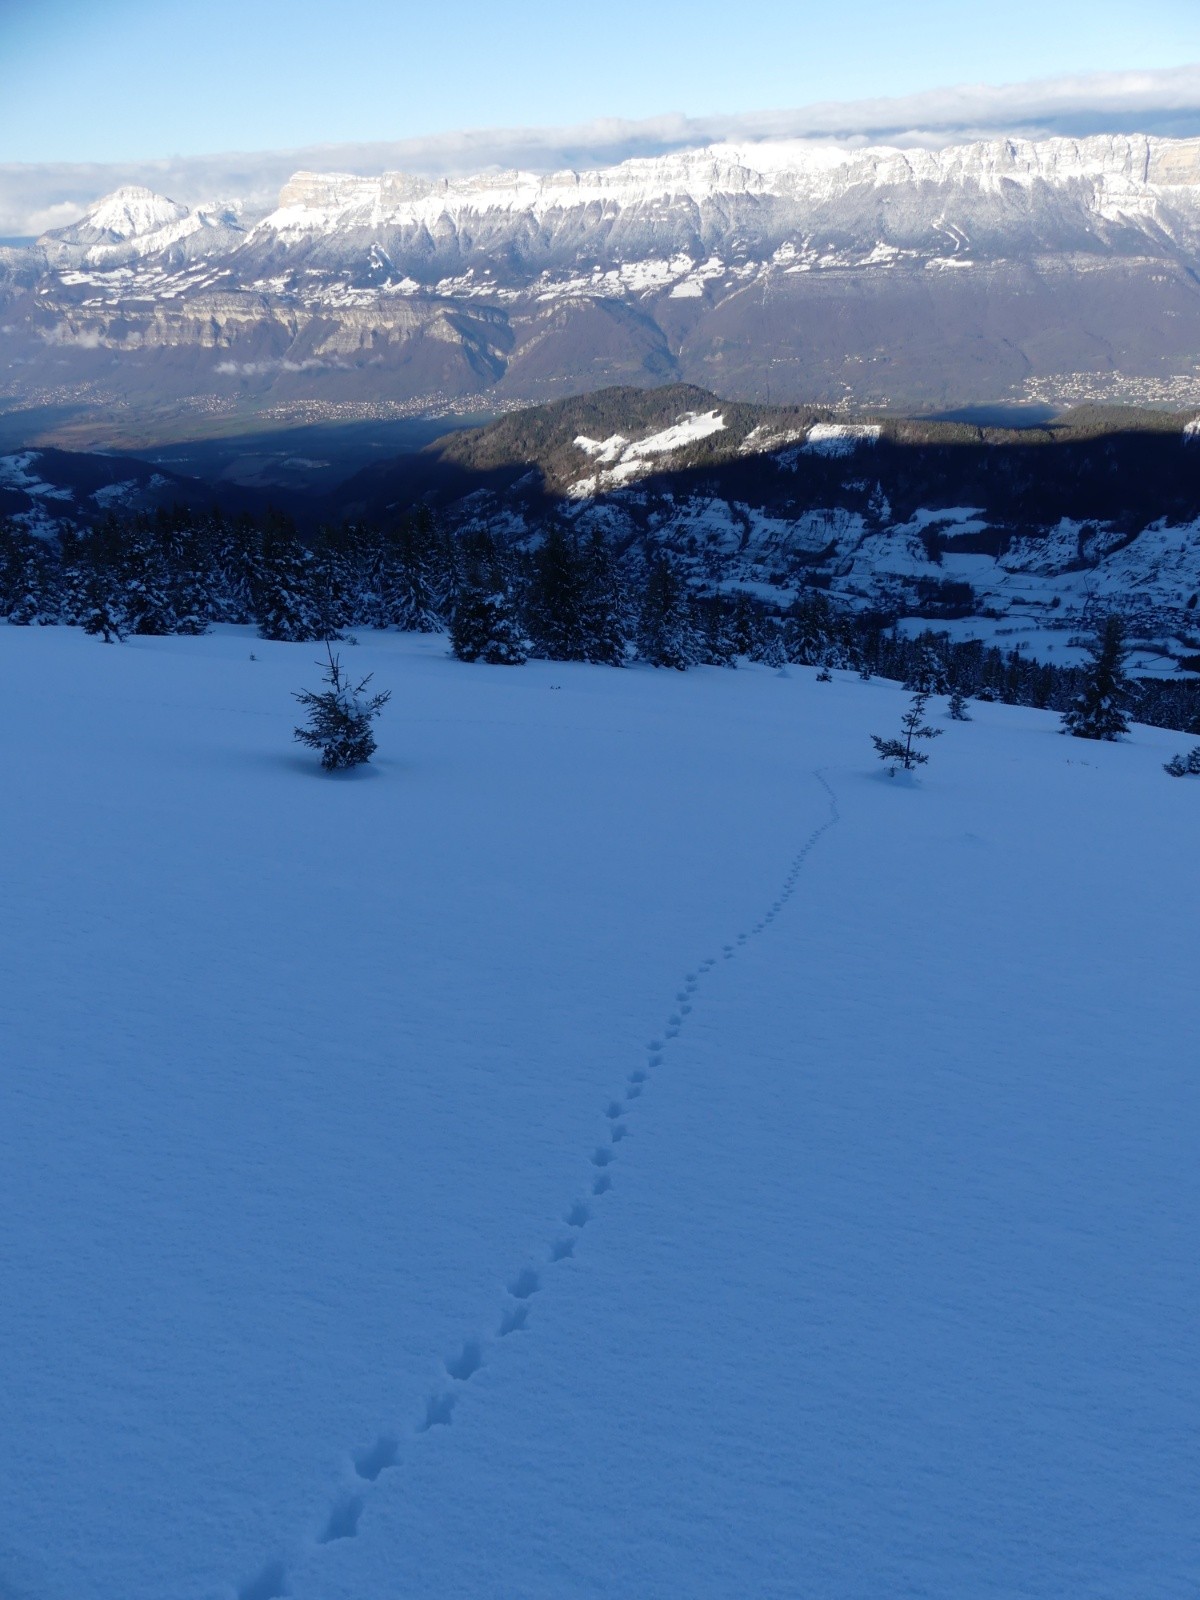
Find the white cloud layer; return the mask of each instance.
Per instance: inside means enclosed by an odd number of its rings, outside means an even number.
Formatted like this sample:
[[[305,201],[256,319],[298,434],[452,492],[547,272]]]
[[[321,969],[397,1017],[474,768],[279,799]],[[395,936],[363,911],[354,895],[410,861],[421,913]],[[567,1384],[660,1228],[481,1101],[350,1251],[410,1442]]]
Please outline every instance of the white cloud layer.
[[[79,218],[99,198],[125,183],[144,184],[185,204],[240,198],[251,215],[270,209],[282,184],[298,169],[349,171],[366,175],[400,169],[427,176],[448,176],[516,167],[539,172],[598,166],[722,140],[803,137],[860,145],[871,143],[932,147],[1002,136],[1042,137],[1137,132],[1179,137],[1200,137],[1200,68],[1200,64],[1163,70],[1096,74],[1004,86],[957,86],[900,98],[818,104],[792,110],[694,118],[675,113],[638,121],[603,119],[573,127],[466,131],[388,143],[325,145],[287,151],[169,159],[119,164],[0,164],[0,238],[33,235]]]

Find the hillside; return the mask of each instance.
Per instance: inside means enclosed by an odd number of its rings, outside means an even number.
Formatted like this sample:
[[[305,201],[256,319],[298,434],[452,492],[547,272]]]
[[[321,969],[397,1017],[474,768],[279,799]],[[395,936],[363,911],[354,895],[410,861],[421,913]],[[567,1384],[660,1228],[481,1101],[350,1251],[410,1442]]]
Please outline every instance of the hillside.
[[[650,390],[612,389],[518,412],[360,472],[338,488],[340,513],[383,519],[424,498],[451,528],[520,541],[536,536],[552,521],[603,534],[621,549],[667,548],[699,587],[742,587],[783,608],[816,587],[852,609],[960,623],[962,632],[991,638],[995,623],[1041,649],[1057,635],[1060,648],[1100,610],[1119,610],[1137,638],[1171,656],[1192,653],[1200,569],[1200,432],[1193,414],[1082,407],[1040,427],[1018,428],[894,418],[869,412],[847,417],[814,407],[754,407],[684,386]]]
[[[519,1595],[528,1600],[929,1596],[931,1600],[1190,1595],[1199,1559],[1192,1501],[1200,1391],[1194,1362],[1196,1165],[1195,810],[1200,783],[1161,772],[1179,738],[1143,727],[1113,746],[1066,740],[1048,714],[991,704],[945,729],[918,784],[883,776],[868,735],[893,729],[904,699],[895,685],[806,669],[670,672],[535,662],[517,672],[448,661],[441,638],[364,634],[352,664],[392,691],[377,761],[361,778],[327,779],[292,741],[293,690],[315,679],[314,647],[270,644],[239,630],[105,647],[67,628],[0,628],[9,709],[0,823],[17,840],[0,906],[6,1046],[0,1077],[0,1339],[6,1362],[0,1590],[23,1600],[344,1600]]]

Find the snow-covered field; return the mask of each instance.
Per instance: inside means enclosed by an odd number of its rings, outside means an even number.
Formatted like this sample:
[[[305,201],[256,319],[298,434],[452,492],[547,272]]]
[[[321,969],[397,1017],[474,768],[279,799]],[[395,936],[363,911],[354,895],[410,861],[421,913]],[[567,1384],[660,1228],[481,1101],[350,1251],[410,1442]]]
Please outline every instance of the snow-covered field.
[[[919,785],[883,777],[867,736],[894,731],[904,699],[896,686],[757,669],[673,673],[534,663],[518,670],[453,663],[440,639],[369,635],[347,655],[393,692],[372,771],[331,779],[291,739],[291,689],[318,683],[313,647],[264,644],[239,631],[104,647],[69,629],[0,629],[4,730],[0,1131],[0,1595],[5,1600],[808,1600],[1194,1597],[1200,1584],[1200,1296],[1196,941],[1200,783],[1166,778],[1160,762],[1193,740],[1145,728],[1113,747],[1063,739],[1046,713],[987,705],[937,741]]]

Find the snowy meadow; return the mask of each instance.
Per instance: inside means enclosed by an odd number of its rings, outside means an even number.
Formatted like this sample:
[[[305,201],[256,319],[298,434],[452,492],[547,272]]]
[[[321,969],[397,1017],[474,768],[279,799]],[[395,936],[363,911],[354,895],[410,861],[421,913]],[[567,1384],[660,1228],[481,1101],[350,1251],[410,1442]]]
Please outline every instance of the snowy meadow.
[[[928,767],[889,779],[870,738],[895,733],[907,698],[895,683],[795,666],[669,671],[533,661],[518,670],[450,660],[443,636],[363,633],[342,655],[390,698],[371,765],[331,776],[293,738],[297,689],[318,684],[320,646],[264,642],[243,628],[106,645],[63,627],[0,629],[4,730],[0,1143],[0,1595],[5,1600],[798,1600],[1183,1599],[1200,1587],[1198,1318],[1197,781],[1161,770],[1186,737],[1141,725],[1113,745],[1066,738],[1052,713],[990,703],[955,723],[934,697]]]

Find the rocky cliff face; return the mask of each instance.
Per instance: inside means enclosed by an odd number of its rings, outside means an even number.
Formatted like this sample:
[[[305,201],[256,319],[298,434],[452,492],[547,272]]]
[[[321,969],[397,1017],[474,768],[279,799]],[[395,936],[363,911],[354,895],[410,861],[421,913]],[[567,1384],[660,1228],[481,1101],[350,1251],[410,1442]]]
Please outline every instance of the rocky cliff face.
[[[156,409],[185,399],[214,414],[278,407],[434,410],[459,405],[494,409],[617,382],[697,381],[727,396],[918,409],[998,402],[1109,399],[1189,403],[1200,391],[1200,142],[1117,136],[1084,140],[998,141],[939,151],[845,150],[799,142],[715,146],[592,172],[511,173],[433,182],[407,175],[296,174],[269,216],[247,227],[232,203],[191,211],[143,188],[117,191],[80,222],[0,258],[0,397],[18,403],[124,401],[151,426]]]

